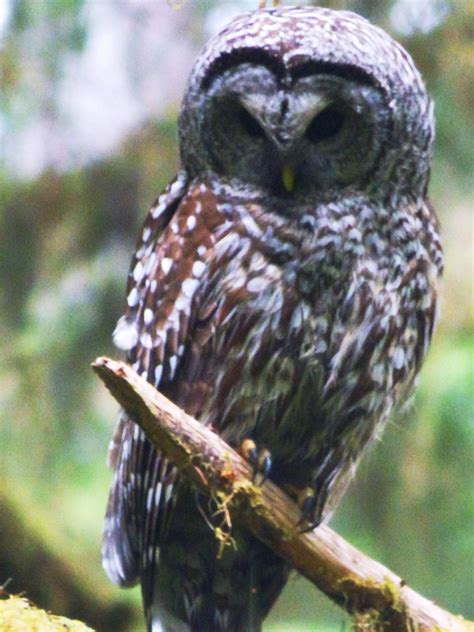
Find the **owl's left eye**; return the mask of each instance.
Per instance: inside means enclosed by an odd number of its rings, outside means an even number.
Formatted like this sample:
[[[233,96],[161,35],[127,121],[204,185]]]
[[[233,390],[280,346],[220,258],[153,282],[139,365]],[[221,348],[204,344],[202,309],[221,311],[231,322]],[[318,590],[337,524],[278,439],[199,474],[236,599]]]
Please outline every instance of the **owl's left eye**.
[[[310,141],[315,143],[332,138],[340,131],[343,126],[346,119],[346,115],[334,106],[329,106],[317,115],[311,122],[306,131],[306,136]]]
[[[259,123],[243,106],[239,106],[237,113],[237,118],[241,126],[250,137],[255,138],[265,138],[265,133],[263,129]]]

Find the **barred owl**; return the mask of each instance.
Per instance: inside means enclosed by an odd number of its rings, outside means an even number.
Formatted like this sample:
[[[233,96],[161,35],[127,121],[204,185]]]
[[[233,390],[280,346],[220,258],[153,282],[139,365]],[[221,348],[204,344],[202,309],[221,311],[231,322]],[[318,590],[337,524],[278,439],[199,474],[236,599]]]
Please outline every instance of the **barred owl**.
[[[432,103],[409,54],[381,30],[355,14],[316,8],[279,8],[252,12],[236,19],[205,46],[192,70],[178,122],[182,170],[152,206],[140,235],[128,279],[126,312],[115,329],[114,340],[136,370],[178,405],[237,447],[248,437],[271,454],[270,479],[294,489],[309,489],[303,512],[311,525],[328,519],[366,449],[383,428],[391,410],[408,396],[429,345],[436,313],[436,283],[443,267],[437,220],[426,198],[434,127]],[[182,480],[172,463],[152,447],[136,423],[123,412],[110,451],[114,474],[105,522],[103,565],[115,583],[128,587],[140,581],[148,629],[155,631],[228,632],[257,631],[285,584],[290,570],[286,563],[248,533],[235,526],[235,546],[218,558],[209,504]]]

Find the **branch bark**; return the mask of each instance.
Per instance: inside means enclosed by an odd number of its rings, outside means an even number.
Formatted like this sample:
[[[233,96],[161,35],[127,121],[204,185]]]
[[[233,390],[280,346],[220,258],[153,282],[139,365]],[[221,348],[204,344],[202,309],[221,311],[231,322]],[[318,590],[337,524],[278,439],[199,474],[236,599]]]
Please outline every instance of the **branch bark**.
[[[299,508],[282,490],[268,480],[260,487],[252,482],[252,470],[246,461],[216,434],[172,403],[124,363],[101,357],[92,366],[116,400],[144,430],[151,442],[173,461],[190,483],[204,493],[214,498],[221,510],[222,526],[216,533],[224,546],[230,541],[232,520],[238,521],[283,558],[302,575],[353,616],[356,629],[397,632],[424,632],[429,630],[474,631],[474,624],[445,611],[407,586],[401,578],[378,562],[369,558],[324,525],[309,533],[303,533],[296,527],[301,517]]]

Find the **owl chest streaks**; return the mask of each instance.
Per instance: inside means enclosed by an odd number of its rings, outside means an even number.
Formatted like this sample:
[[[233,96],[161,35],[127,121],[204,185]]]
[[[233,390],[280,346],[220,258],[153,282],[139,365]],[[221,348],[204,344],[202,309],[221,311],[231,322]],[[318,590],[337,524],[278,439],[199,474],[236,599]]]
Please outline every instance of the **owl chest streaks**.
[[[437,272],[427,245],[421,240],[426,228],[413,209],[391,213],[355,196],[351,204],[326,204],[302,210],[290,221],[283,214],[269,211],[258,199],[242,202],[217,181],[196,185],[182,201],[161,239],[150,248],[155,274],[141,304],[137,306],[141,345],[132,351],[132,360],[183,408],[212,426],[235,446],[249,434],[272,451],[275,464],[274,477],[300,485],[318,482],[334,486],[339,475],[356,465],[362,450],[395,404],[411,384],[430,340],[435,312],[433,280]],[[154,312],[153,320],[146,318],[146,309]],[[140,263],[150,269],[149,260]]]

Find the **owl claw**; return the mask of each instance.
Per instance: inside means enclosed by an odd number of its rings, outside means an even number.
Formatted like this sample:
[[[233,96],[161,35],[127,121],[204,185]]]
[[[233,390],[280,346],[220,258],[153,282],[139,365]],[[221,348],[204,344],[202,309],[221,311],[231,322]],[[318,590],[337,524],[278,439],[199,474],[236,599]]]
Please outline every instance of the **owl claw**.
[[[258,483],[261,485],[268,478],[272,465],[271,455],[268,449],[264,448],[259,451],[253,439],[247,438],[242,443],[240,447],[240,451],[243,456],[253,468],[253,480],[256,481],[258,475],[260,475]]]
[[[255,469],[258,463],[258,453],[256,445],[254,441],[250,438],[246,438],[240,445],[240,452],[244,459]]]
[[[258,459],[259,468],[259,472],[263,475],[262,483],[267,479],[271,470],[272,464],[272,459],[269,450],[264,448],[260,451]]]
[[[321,508],[315,490],[311,487],[306,487],[300,494],[298,501],[301,511],[301,517],[296,526],[301,529],[301,533],[307,533],[318,527],[321,522]]]

